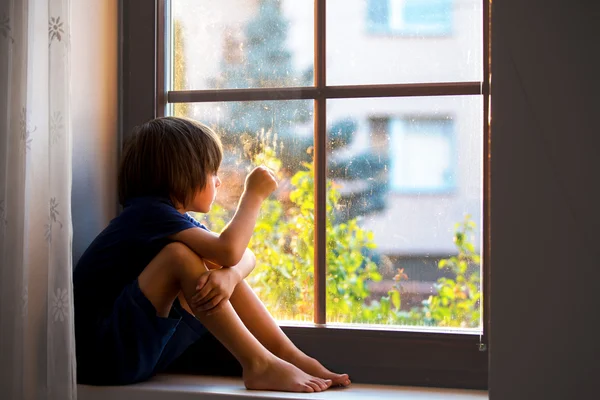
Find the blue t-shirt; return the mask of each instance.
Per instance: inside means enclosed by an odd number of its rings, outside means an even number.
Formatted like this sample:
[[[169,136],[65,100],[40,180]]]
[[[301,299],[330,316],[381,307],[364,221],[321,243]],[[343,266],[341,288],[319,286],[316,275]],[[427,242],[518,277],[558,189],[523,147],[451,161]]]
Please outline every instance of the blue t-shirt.
[[[124,288],[135,280],[155,256],[170,242],[169,236],[190,228],[198,227],[208,229],[189,215],[178,212],[170,200],[156,197],[140,197],[127,202],[122,213],[111,221],[109,225],[98,235],[83,254],[74,271],[74,298],[76,327],[94,325],[110,314],[113,304]]]

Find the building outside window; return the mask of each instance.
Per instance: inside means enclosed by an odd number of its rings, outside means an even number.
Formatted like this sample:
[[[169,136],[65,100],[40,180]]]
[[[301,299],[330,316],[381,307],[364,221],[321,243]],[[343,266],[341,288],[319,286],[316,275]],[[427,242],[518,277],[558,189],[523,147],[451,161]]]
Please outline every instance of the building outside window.
[[[391,162],[390,183],[390,190],[400,193],[411,194],[446,194],[451,195],[456,186],[455,180],[456,172],[456,150],[454,141],[453,122],[449,117],[444,119],[418,119],[407,117],[409,118],[396,118],[389,121],[390,143],[390,154],[389,158]]]
[[[406,36],[446,36],[452,34],[452,12],[453,0],[368,0],[367,26],[368,31],[374,33],[382,33]]]

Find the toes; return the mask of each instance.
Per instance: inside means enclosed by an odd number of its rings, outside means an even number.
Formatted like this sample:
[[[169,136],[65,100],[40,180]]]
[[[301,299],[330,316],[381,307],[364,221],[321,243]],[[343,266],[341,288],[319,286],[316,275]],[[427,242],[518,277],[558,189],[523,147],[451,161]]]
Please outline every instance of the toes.
[[[312,392],[318,392],[322,391],[322,390],[318,384],[318,383],[313,381],[309,381],[305,383],[307,384],[306,385],[310,387]]]
[[[306,392],[311,393],[315,391],[312,387],[307,384],[300,384],[297,391],[300,392]]]
[[[338,374],[340,375],[336,375],[336,377],[334,380],[335,384],[344,386],[348,386],[351,383],[349,378],[348,374]]]
[[[331,373],[324,376],[323,375],[323,379],[328,379],[332,380],[334,386],[335,385],[343,385],[345,381],[349,378],[347,374],[341,374]]]
[[[325,390],[329,387],[323,379],[314,378],[316,379],[312,379],[311,382],[316,384],[318,385],[320,390]]]
[[[317,379],[312,379],[308,382],[312,385],[317,387],[319,392],[325,389],[324,384]]]

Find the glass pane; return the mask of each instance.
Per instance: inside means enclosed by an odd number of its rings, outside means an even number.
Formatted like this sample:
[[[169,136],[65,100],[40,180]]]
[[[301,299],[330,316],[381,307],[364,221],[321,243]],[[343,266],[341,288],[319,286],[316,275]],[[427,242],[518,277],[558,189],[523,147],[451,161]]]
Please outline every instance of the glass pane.
[[[288,87],[313,86],[313,0],[261,0],[257,1],[237,0],[206,1],[190,0],[172,0],[172,18],[173,90],[189,90],[233,88]]]
[[[212,231],[220,231],[233,215],[243,188],[245,176],[255,165],[267,165],[277,173],[279,180],[278,190],[262,205],[260,216],[250,246],[257,258],[256,268],[246,279],[277,320],[313,321],[313,268],[314,263],[313,226],[314,202],[312,161],[313,137],[313,100],[295,100],[274,102],[245,102],[178,104],[174,105],[174,115],[194,118],[212,127],[221,137],[224,147],[224,157],[219,173],[222,183],[212,210],[204,215],[197,215]]]
[[[482,0],[327,0],[327,85],[341,85],[481,81],[483,74]]]
[[[480,328],[480,248],[482,196],[483,141],[482,96],[477,96],[353,99],[329,100],[327,105],[328,121],[328,207],[327,300],[327,321],[333,323],[357,323],[449,328]]]

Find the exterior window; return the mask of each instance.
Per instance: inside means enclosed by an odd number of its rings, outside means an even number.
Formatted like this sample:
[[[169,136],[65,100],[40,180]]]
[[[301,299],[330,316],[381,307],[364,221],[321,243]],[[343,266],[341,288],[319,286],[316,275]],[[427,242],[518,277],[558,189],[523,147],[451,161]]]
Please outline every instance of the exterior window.
[[[332,42],[324,45],[328,69],[319,71],[320,56],[312,38],[316,27],[314,5],[311,1],[275,0],[211,2],[172,0],[170,9],[172,42],[167,113],[193,118],[209,124],[221,135],[226,155],[220,170],[223,185],[212,212],[197,217],[218,232],[234,212],[245,175],[256,164],[266,164],[277,173],[282,186],[265,204],[251,244],[259,265],[247,280],[281,323],[300,322],[464,329],[470,333],[481,333],[480,238],[481,233],[483,112],[480,90],[460,96],[450,90],[442,96],[404,95],[395,82],[419,82],[422,75],[434,80],[440,65],[453,62],[445,41],[416,42],[407,47],[402,38],[371,38],[352,24],[340,24],[337,15],[363,13],[362,0],[328,0],[325,32]],[[443,0],[389,0],[369,3],[368,17],[394,31],[417,34],[448,31],[452,17],[451,2]],[[336,95],[336,86],[324,86],[322,82],[342,76],[351,83],[360,83],[375,72],[385,83],[380,86],[358,85]],[[419,280],[423,271],[402,261],[409,257],[427,262],[433,259],[438,270],[427,281]],[[364,59],[347,69],[353,48],[379,46],[373,59]],[[453,47],[469,51],[474,42],[471,29],[451,39]],[[464,68],[474,76],[483,64],[481,59],[453,72],[456,79]],[[403,52],[403,69],[380,69],[380,65],[394,65],[396,52]],[[461,15],[466,24],[477,26],[480,18],[473,13]],[[429,64],[412,55],[426,46]],[[377,115],[387,115],[387,127],[372,124]],[[469,265],[466,271],[454,265],[456,256]],[[397,96],[383,96],[383,91],[398,87]],[[459,197],[423,197],[461,192]],[[457,245],[455,235],[464,236],[465,246]],[[314,191],[320,180],[326,190]],[[469,0],[476,10],[477,0]],[[397,195],[413,195],[409,200]],[[458,170],[459,159],[464,170]]]
[[[432,193],[439,194],[450,193],[455,189],[456,159],[453,129],[453,121],[449,119],[429,120],[431,119],[396,118],[389,120],[391,141],[390,146],[391,172],[390,182],[392,191],[405,194]]]
[[[452,8],[453,0],[368,0],[367,27],[370,32],[377,33],[385,33],[402,36],[446,36],[452,34]]]
[[[193,118],[212,126],[221,137],[226,153],[219,173],[223,183],[211,213],[196,216],[217,232],[234,213],[246,173],[259,163],[276,170],[280,183],[277,191],[265,202],[250,245],[257,257],[257,267],[247,280],[292,340],[312,355],[364,382],[486,388],[487,376],[485,287],[488,228],[486,217],[487,199],[489,84],[487,35],[489,3],[478,0],[465,0],[458,6],[451,0],[287,0],[156,0],[156,9],[146,0],[124,0],[123,59],[123,132],[153,116],[172,115]]]

